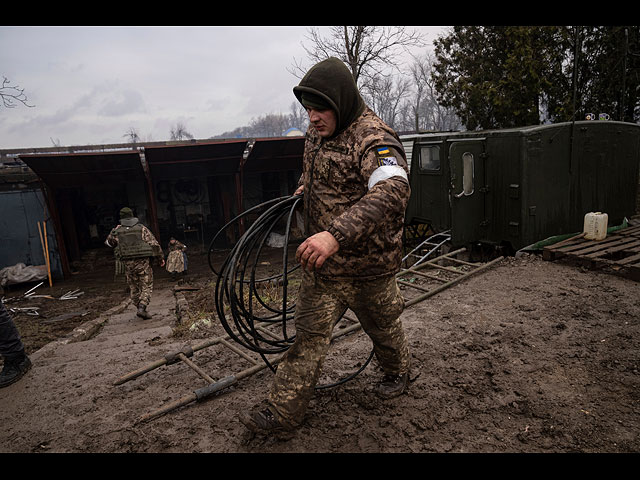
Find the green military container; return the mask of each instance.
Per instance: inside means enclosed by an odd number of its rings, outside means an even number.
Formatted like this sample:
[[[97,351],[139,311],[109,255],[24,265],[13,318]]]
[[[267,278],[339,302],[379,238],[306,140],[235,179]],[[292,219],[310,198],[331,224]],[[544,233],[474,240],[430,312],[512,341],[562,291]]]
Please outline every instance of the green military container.
[[[435,232],[450,231],[452,246],[464,246],[475,242],[506,246],[516,250],[552,236],[582,231],[585,213],[594,212],[608,213],[609,225],[617,225],[635,213],[640,159],[640,125],[613,121],[579,121],[509,129],[465,132],[431,133],[401,136],[410,157],[410,179],[412,190],[406,216],[407,225],[428,224]]]

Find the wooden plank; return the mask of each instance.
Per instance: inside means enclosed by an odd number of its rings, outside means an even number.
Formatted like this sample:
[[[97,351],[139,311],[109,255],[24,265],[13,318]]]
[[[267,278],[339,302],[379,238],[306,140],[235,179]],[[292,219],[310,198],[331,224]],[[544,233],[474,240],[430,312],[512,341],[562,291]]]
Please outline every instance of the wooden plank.
[[[483,264],[477,268],[468,272],[467,273],[452,280],[432,290],[431,291],[410,299],[405,299],[405,308],[420,302],[462,281],[487,269],[505,258],[501,256],[487,263]]]
[[[580,234],[552,245],[543,248],[545,249],[543,250],[553,252],[559,251],[562,253],[572,252],[586,247],[590,245],[595,246],[596,243],[599,246],[606,245],[610,242],[615,242],[620,241],[620,237],[640,235],[640,225],[636,226],[630,227],[613,232],[604,239],[600,241],[588,240],[583,238],[585,233]]]
[[[612,232],[612,234],[619,235],[627,235],[636,236],[640,235],[640,225],[636,225],[638,226],[634,226],[618,230],[614,232]]]
[[[636,239],[632,238],[627,238],[614,236],[610,236],[606,239],[599,241],[587,241],[583,244],[561,249],[565,254],[583,255],[611,247],[615,247],[621,244],[632,242]]]
[[[552,245],[547,246],[543,248],[543,259],[548,260],[553,260],[557,257],[560,257],[564,255],[563,249],[577,245],[582,245],[586,242],[583,238],[586,233],[582,233],[564,240]]]
[[[636,240],[631,239],[630,241],[622,243],[622,244],[608,248],[604,250],[599,250],[592,253],[585,254],[585,256],[593,258],[606,255],[620,251],[629,250],[634,250],[638,247],[640,247],[640,239]]]
[[[590,240],[586,240],[581,244],[558,249],[558,253],[567,255],[578,256],[582,256],[609,248],[617,247],[617,246],[635,241],[635,238],[631,237],[621,237],[611,236],[606,239],[600,241]]]
[[[548,246],[543,249],[543,259],[548,260],[556,260],[564,257],[583,266],[591,269],[600,268],[636,281],[640,281],[640,224],[610,233],[605,239],[599,241],[583,239],[583,235],[578,235],[556,244]],[[614,254],[619,259],[604,258]]]
[[[636,254],[625,258],[618,261],[617,263],[624,265],[628,264],[632,264],[637,261],[640,260],[640,252]]]
[[[87,315],[90,311],[74,311],[76,312],[71,312],[64,314],[59,315],[53,318],[45,320],[43,320],[43,323],[52,323],[66,320],[79,316],[83,316]]]
[[[443,279],[443,278],[420,271],[416,270],[410,271],[410,275],[417,275],[444,283],[445,283],[449,280],[447,279]],[[403,275],[399,273],[398,278],[399,278]]]
[[[416,285],[410,282],[398,279],[397,281],[398,283],[406,286],[406,287],[415,289],[419,290],[423,292],[430,292],[431,290],[420,285]]]
[[[579,234],[561,241],[552,245],[545,247],[547,249],[556,249],[558,248],[576,244],[576,243],[580,243],[582,238],[587,234],[583,232]]]

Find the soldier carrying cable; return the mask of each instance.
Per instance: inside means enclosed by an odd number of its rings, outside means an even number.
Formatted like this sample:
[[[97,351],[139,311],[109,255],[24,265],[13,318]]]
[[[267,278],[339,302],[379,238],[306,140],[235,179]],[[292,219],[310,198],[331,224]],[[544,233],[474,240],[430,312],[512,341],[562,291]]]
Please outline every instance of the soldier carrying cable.
[[[301,424],[314,390],[330,341],[332,329],[348,307],[356,314],[364,330],[374,343],[374,353],[385,374],[375,390],[384,400],[402,394],[407,387],[410,361],[407,340],[399,317],[405,305],[395,278],[401,263],[404,214],[410,194],[406,156],[398,136],[363,101],[351,74],[343,62],[335,58],[329,58],[312,67],[293,92],[307,111],[310,121],[305,144],[302,174],[296,194],[304,193],[304,216],[306,240],[298,248],[296,255],[304,270],[295,313],[296,338],[277,368],[275,379],[265,405],[256,407],[253,411],[241,414],[240,419],[250,430],[266,432],[294,429]]]

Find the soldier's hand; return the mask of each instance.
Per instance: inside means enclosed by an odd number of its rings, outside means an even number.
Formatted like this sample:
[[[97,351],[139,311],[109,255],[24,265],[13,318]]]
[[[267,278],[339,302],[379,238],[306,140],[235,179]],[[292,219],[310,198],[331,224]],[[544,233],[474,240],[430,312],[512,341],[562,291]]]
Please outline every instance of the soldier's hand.
[[[333,235],[327,231],[322,231],[306,239],[298,248],[296,252],[296,259],[301,262],[303,269],[310,271],[319,269],[330,256],[336,253],[339,249],[339,244]]]
[[[164,267],[165,263],[165,261],[163,257],[160,261],[160,267]]]

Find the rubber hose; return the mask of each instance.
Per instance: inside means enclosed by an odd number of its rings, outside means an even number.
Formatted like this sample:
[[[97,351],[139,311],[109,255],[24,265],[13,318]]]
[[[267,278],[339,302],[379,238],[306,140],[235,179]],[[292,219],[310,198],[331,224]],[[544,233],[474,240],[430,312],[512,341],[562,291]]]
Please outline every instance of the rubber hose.
[[[287,321],[294,319],[295,305],[288,305],[288,276],[301,266],[288,267],[288,247],[292,221],[297,207],[302,199],[302,194],[288,197],[280,197],[256,206],[237,216],[220,229],[210,242],[208,254],[209,267],[217,276],[215,295],[216,312],[223,328],[232,340],[244,347],[258,354],[272,371],[276,369],[269,361],[265,355],[284,353],[293,343],[296,337],[287,330]],[[275,275],[258,279],[257,274],[258,259],[269,237],[285,218],[286,220],[284,238],[282,272]],[[236,224],[249,214],[263,211],[254,223],[250,225],[228,254],[219,272],[214,268],[212,258],[216,239],[228,228]],[[279,309],[271,306],[259,295],[258,284],[274,281],[282,284],[282,303]],[[275,338],[263,334],[256,323],[279,324],[281,337]],[[349,381],[366,368],[373,356],[373,350],[365,363],[354,373],[335,383],[314,387],[318,389],[329,388]],[[255,313],[254,306],[262,306],[267,313],[260,316]]]

